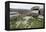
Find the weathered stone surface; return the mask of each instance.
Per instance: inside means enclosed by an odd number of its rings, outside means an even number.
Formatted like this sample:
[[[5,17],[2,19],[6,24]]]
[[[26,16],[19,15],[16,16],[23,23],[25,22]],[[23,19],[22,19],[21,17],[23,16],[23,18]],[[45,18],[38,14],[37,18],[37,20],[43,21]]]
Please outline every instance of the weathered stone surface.
[[[38,10],[34,10],[33,12],[32,10],[32,16],[38,16],[39,15],[39,11]]]
[[[35,6],[31,8],[31,12],[33,10],[39,10],[40,7],[39,6]]]

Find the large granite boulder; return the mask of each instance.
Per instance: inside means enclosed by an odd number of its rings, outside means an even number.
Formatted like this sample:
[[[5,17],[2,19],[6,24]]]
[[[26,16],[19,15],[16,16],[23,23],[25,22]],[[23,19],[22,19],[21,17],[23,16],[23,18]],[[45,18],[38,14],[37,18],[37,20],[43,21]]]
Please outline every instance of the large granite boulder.
[[[32,16],[38,16],[39,14],[39,8],[41,7],[37,6],[35,6],[31,8],[31,12]]]

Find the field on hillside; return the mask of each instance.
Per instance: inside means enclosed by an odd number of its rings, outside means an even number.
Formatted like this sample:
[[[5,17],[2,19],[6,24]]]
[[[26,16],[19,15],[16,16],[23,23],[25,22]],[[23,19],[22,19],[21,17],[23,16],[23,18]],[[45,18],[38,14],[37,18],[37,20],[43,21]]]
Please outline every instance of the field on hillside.
[[[36,28],[43,27],[43,19],[41,18],[29,16],[15,16],[17,17],[12,17],[10,20],[10,29],[18,29],[21,28],[19,29],[24,28]]]

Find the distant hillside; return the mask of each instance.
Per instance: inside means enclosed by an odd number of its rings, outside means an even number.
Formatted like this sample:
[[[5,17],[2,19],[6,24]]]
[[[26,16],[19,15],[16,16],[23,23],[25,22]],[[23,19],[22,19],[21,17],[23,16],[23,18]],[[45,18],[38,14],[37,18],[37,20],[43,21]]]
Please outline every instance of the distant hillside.
[[[44,11],[43,8],[39,9],[38,8],[40,7],[34,7],[36,8],[32,7],[31,9],[16,9],[10,8],[10,12],[17,12],[18,13],[22,15],[29,15],[30,17],[30,15],[34,16],[43,15],[44,14],[43,11]],[[15,13],[13,13],[13,14],[14,14]]]
[[[14,9],[10,8],[10,12],[17,12],[24,15],[31,13],[31,10],[25,9]]]

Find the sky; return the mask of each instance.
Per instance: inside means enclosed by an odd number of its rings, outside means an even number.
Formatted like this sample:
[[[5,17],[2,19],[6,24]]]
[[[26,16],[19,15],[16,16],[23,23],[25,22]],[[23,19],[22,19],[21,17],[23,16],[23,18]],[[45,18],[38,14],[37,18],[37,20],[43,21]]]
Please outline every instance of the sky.
[[[43,5],[37,4],[28,4],[16,3],[10,3],[10,8],[17,9],[30,9],[34,6],[40,6],[38,7],[43,8]]]

